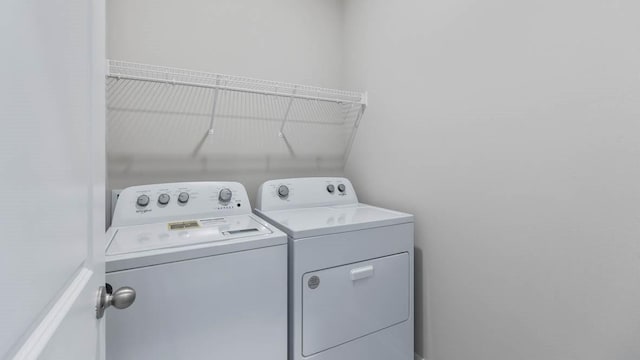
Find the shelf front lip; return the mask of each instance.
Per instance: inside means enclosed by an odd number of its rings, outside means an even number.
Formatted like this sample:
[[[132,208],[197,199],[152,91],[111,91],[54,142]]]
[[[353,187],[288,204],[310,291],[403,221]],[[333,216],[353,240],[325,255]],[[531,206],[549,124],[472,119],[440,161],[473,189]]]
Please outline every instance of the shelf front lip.
[[[229,91],[250,93],[289,98],[295,98],[300,99],[333,102],[341,104],[355,104],[364,105],[363,99],[353,100],[348,100],[304,95],[294,94],[289,94],[263,90],[258,90],[225,86],[223,85],[205,84],[193,82],[165,79],[158,79],[154,78],[121,74],[109,73],[107,77],[118,79],[153,82],[158,83],[162,83],[174,85],[180,85],[204,88],[225,90]]]

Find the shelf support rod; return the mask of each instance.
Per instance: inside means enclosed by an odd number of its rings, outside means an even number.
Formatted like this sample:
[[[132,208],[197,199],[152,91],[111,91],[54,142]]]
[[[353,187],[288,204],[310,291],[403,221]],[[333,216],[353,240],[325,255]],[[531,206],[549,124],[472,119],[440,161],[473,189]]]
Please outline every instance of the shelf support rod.
[[[284,137],[284,128],[290,112],[295,97],[291,97],[290,99],[285,113],[278,133],[279,137]],[[297,88],[298,87],[294,87],[293,94],[294,95],[296,94]]]
[[[295,86],[293,92],[292,96],[293,95],[290,99],[279,130],[278,136],[283,139],[284,142],[289,152],[290,156],[295,157],[295,153],[285,134],[284,133],[284,129],[285,125],[290,113],[297,89]]]
[[[213,135],[214,133],[214,127],[215,115],[217,104],[219,89],[217,86],[219,86],[220,79],[219,76],[216,76],[216,88],[214,89],[213,102],[211,114],[210,124],[208,132],[208,135]]]
[[[216,87],[214,88],[213,103],[211,112],[209,129],[207,131],[203,136],[196,146],[196,147],[192,153],[192,157],[196,157],[201,150],[205,142],[208,137],[214,134],[215,113],[216,111],[218,96],[219,88],[218,86],[220,81],[219,74],[216,77]]]
[[[296,157],[296,155],[293,149],[286,136],[283,134],[282,138],[284,142],[287,147],[289,153],[291,157]]]
[[[343,158],[343,166],[345,166],[348,158],[350,154],[353,142],[354,142],[356,132],[365,109],[366,105],[362,104],[357,114],[352,131],[347,144]]]

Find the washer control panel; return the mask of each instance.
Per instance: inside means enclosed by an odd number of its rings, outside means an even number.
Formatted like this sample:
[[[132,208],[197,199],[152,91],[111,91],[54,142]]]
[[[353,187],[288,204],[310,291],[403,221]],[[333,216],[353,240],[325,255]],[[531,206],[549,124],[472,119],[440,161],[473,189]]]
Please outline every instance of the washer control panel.
[[[124,189],[119,195],[113,215],[112,226],[124,226],[161,222],[169,220],[212,217],[218,217],[247,214],[251,213],[251,208],[246,190],[242,184],[235,182],[184,182],[178,183],[158,184],[135,186]]]
[[[256,208],[263,211],[320,206],[328,206],[352,204],[358,204],[357,197],[350,181],[345,178],[315,177],[313,178],[299,178],[272,180],[263,183],[259,188],[256,202]]]

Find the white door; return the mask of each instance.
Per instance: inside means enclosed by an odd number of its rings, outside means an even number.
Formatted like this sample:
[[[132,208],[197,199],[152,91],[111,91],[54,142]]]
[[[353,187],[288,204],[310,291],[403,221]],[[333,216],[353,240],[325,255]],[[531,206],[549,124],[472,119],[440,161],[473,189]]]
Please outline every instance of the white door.
[[[0,5],[0,140],[0,318],[0,359],[46,359],[83,360],[104,358],[104,321],[96,319],[94,310],[98,286],[104,285],[104,200],[105,196],[104,107],[104,0],[1,0]]]

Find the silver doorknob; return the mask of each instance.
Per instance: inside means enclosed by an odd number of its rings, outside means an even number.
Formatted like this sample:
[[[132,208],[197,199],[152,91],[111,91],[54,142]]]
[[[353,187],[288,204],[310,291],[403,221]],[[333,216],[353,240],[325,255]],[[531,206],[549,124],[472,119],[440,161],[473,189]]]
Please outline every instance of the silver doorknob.
[[[119,288],[112,294],[110,290],[111,286],[108,283],[106,287],[101,286],[98,291],[98,296],[96,308],[96,318],[101,319],[104,315],[106,309],[111,306],[118,309],[123,309],[127,308],[133,304],[136,297],[136,293],[134,289],[127,286]]]

